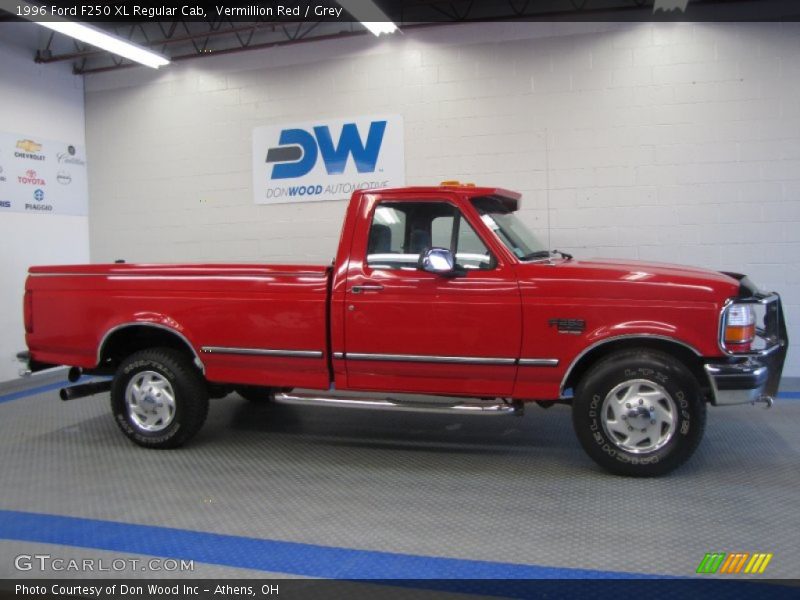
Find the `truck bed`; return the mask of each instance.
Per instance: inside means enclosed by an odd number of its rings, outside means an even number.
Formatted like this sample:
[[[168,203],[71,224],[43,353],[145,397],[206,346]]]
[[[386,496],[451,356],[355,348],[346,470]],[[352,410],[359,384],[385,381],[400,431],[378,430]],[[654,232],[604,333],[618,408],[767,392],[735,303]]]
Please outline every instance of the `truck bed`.
[[[209,381],[324,388],[328,387],[327,307],[330,273],[329,267],[299,265],[210,264],[108,264],[99,265],[31,267],[26,286],[26,309],[36,317],[26,337],[33,358],[41,363],[64,364],[91,369],[97,367],[104,344],[113,343],[114,336],[131,332],[140,325],[175,332],[190,344]]]

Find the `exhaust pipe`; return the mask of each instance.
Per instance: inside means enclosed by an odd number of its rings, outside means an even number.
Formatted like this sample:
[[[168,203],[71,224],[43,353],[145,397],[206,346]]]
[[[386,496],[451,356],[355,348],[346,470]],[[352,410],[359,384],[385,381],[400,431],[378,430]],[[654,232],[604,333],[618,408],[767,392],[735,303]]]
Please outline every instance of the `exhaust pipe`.
[[[78,381],[82,376],[82,369],[75,367],[71,367],[68,372],[68,380],[70,383],[74,383]]]
[[[62,388],[59,393],[60,398],[64,401],[72,400],[109,391],[111,387],[111,381],[108,380],[78,385]]]

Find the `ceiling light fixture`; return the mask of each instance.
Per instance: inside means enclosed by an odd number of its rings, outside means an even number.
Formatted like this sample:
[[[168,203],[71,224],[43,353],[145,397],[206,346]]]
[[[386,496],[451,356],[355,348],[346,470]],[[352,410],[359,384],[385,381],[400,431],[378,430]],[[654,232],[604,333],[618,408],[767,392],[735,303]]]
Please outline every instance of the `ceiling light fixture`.
[[[78,40],[152,68],[156,68],[169,64],[169,60],[165,57],[128,41],[110,34],[91,26],[81,23],[66,20],[49,22],[41,21],[34,21],[40,25]]]
[[[379,7],[369,0],[337,0],[340,5],[353,17],[359,21],[366,28],[376,36],[394,33],[398,28]]]

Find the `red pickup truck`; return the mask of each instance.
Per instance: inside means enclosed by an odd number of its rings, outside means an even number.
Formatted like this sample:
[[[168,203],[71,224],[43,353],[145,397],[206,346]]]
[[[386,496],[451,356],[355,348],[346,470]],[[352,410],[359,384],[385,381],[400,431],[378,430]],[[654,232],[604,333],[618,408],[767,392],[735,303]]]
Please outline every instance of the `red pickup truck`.
[[[351,197],[333,266],[230,264],[163,265],[133,264],[31,267],[25,289],[24,312],[29,370],[68,364],[72,381],[85,374],[112,375],[114,379],[62,389],[64,400],[110,389],[112,411],[120,428],[133,442],[149,448],[174,448],[190,439],[205,422],[209,400],[236,391],[245,397],[286,402],[492,415],[520,414],[527,402],[571,404],[575,432],[589,456],[610,472],[632,475],[657,475],[671,471],[689,458],[702,438],[707,406],[765,402],[769,406],[777,391],[788,344],[779,295],[761,292],[743,275],[662,264],[613,260],[577,260],[565,253],[546,249],[515,215],[521,196],[509,190],[454,184],[357,192]]]

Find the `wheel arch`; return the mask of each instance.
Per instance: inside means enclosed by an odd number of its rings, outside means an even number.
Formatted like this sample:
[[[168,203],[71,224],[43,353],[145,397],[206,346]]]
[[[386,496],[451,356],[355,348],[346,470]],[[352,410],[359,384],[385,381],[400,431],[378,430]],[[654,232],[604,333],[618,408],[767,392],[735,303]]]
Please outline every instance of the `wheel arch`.
[[[127,356],[135,352],[149,348],[162,347],[172,348],[185,353],[192,358],[195,365],[201,372],[205,372],[204,364],[191,343],[185,335],[175,329],[159,323],[147,322],[129,322],[114,326],[106,332],[98,345],[97,356],[98,369],[103,369],[109,367],[115,368],[117,364]]]
[[[559,391],[562,398],[566,390],[574,388],[586,372],[596,363],[612,353],[623,350],[644,349],[654,350],[669,354],[687,366],[696,379],[704,394],[709,388],[708,377],[703,368],[703,356],[696,348],[684,342],[669,337],[653,335],[634,334],[606,339],[596,342],[585,349],[573,360],[562,379]]]

